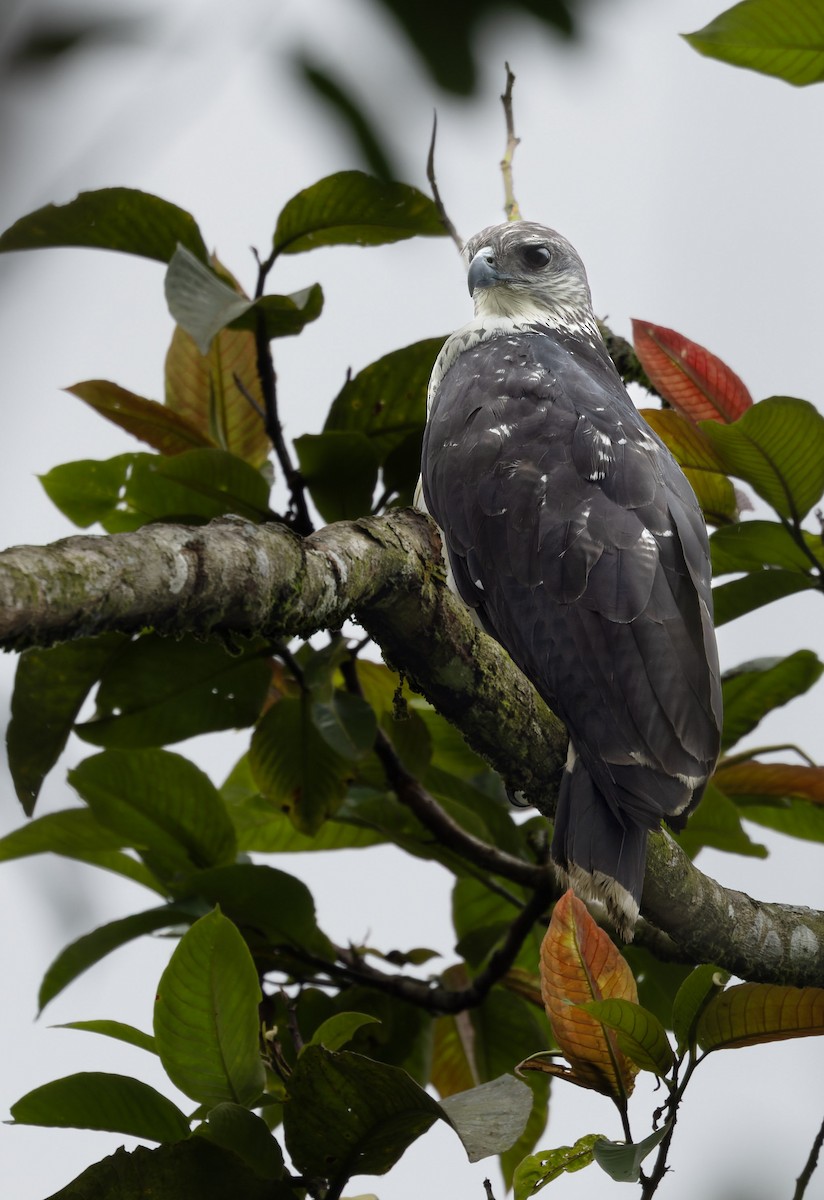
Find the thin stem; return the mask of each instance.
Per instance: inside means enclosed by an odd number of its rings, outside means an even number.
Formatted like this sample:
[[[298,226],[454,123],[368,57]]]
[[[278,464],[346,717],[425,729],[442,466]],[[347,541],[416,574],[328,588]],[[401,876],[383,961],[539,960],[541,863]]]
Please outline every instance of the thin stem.
[[[778,743],[752,748],[735,755],[725,756],[718,763],[719,769],[753,760],[759,755],[787,751],[794,751],[809,767],[815,767],[819,765],[802,749],[794,743]]]
[[[667,1159],[677,1120],[678,1109],[685,1090],[695,1069],[704,1056],[696,1057],[691,1053],[683,1080],[671,1090],[666,1106],[667,1114],[666,1120],[670,1123],[667,1131],[659,1145],[653,1169],[650,1175],[641,1174],[642,1190],[640,1200],[648,1200],[653,1196],[668,1170]],[[674,1078],[677,1080],[681,1059],[675,1069]]]
[[[277,378],[263,314],[258,310],[255,332],[256,365],[264,403],[262,417],[267,435],[272,443],[279,464],[290,493],[290,509],[288,522],[293,529],[303,537],[314,532],[314,524],[310,516],[306,500],[305,485],[301,474],[294,464],[283,434],[283,428],[279,417],[277,397]],[[258,268],[258,274],[254,297],[256,300],[262,298],[267,277],[273,266],[278,252],[274,248],[266,260],[261,260],[254,247],[253,252]],[[241,390],[259,412],[258,407],[245,390]]]
[[[812,1176],[816,1168],[824,1140],[824,1119],[815,1138],[806,1163],[801,1173],[797,1178],[795,1190],[793,1194],[793,1200],[802,1200]]]
[[[277,394],[277,379],[263,315],[258,313],[255,336],[258,375],[264,400],[264,424],[290,492],[291,503],[290,514],[292,528],[303,537],[314,532],[314,525],[308,510],[303,477],[294,464],[283,434],[283,430],[278,413]]]
[[[500,163],[504,186],[504,211],[508,221],[516,221],[521,219],[520,208],[514,194],[512,166],[515,150],[519,144],[520,140],[515,134],[514,123],[512,93],[515,78],[507,61],[505,65],[506,75],[506,85],[505,90],[501,97],[505,116],[507,139],[504,155]]]
[[[390,740],[383,730],[378,728],[376,735],[375,752],[385,771],[387,780],[400,802],[408,807],[444,848],[451,850],[475,865],[528,887],[543,888],[549,887],[560,894],[551,868],[530,863],[495,847],[467,832],[444,811],[434,798],[404,766]],[[348,689],[355,694],[362,694],[354,661],[351,657],[341,664],[341,671]]]
[[[447,213],[437,184],[434,165],[437,128],[437,111],[433,115],[433,123],[426,170],[434,201],[444,228],[452,239],[460,253],[463,247],[463,241]]]

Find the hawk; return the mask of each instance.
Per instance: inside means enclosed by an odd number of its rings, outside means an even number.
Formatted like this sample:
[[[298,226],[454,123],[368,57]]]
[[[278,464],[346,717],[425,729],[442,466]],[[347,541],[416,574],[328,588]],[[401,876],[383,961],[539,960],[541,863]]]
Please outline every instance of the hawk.
[[[648,831],[665,821],[678,830],[698,802],[718,756],[722,713],[718,659],[713,625],[707,533],[696,498],[677,463],[632,404],[596,325],[585,268],[571,243],[552,229],[524,221],[486,228],[464,247],[476,317],[446,340],[431,375],[422,459],[422,503],[440,528],[453,587],[482,627],[502,645],[568,729],[570,749],[560,785],[551,854],[579,894],[602,900],[622,937],[631,940],[642,894]]]

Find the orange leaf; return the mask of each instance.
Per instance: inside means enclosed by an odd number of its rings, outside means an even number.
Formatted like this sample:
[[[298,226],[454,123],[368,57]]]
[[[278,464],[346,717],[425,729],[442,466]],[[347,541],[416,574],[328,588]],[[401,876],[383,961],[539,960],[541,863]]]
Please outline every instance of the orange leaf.
[[[782,763],[766,763],[750,760],[719,767],[712,780],[726,795],[764,795],[801,797],[824,805],[824,767]]]
[[[673,330],[633,318],[633,340],[636,353],[648,377],[658,391],[674,408],[693,421],[710,419],[725,423],[734,422],[753,403],[751,395],[742,380],[718,358],[701,346]]]
[[[598,927],[583,904],[569,889],[557,903],[541,948],[541,979],[543,999],[555,1038],[582,1084],[609,1096],[622,1106],[633,1089],[637,1067],[619,1050],[616,1034],[577,1006],[595,1000],[618,998],[638,1002],[637,988],[630,967],[605,932]]]
[[[216,443],[203,431],[180,414],[156,401],[139,396],[107,380],[90,380],[79,383],[65,390],[81,399],[101,415],[165,455],[174,455],[196,448],[215,447]]]
[[[696,1032],[699,1046],[707,1052],[719,1048],[735,1048],[796,1037],[824,1034],[824,989],[811,987],[804,988],[754,983],[744,983],[727,989],[711,1000],[701,1015]]]

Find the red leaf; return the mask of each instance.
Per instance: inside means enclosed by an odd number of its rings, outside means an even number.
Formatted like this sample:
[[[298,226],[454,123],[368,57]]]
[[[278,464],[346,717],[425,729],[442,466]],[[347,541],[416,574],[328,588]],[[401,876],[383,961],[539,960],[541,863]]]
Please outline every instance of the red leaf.
[[[726,795],[766,795],[802,797],[819,804],[824,804],[824,767],[782,763],[764,763],[752,760],[719,767],[714,777],[714,782]]]
[[[674,408],[693,421],[709,419],[730,424],[739,418],[754,402],[742,380],[718,358],[701,346],[673,330],[633,318],[632,323],[635,351],[648,377],[658,391]]]

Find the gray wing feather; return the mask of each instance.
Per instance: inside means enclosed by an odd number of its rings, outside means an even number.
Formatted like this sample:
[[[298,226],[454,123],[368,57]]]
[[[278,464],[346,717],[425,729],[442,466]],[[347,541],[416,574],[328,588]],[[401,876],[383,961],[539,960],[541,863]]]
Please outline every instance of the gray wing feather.
[[[575,748],[612,809],[646,826],[693,806],[717,756],[721,706],[718,668],[712,624],[706,533],[698,506],[680,469],[631,404],[604,349],[539,332],[490,339],[459,356],[438,387],[424,439],[423,486],[428,509],[441,527],[458,591],[567,724]]]

